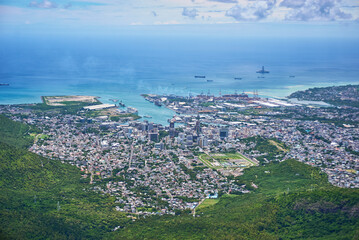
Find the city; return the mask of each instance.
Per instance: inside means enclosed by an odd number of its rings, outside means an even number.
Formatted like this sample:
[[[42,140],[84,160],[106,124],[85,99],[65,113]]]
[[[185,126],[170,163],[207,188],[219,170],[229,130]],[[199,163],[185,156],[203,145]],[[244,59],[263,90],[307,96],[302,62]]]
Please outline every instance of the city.
[[[273,161],[281,162],[287,159],[294,159],[319,168],[328,175],[329,182],[336,186],[347,188],[359,188],[359,182],[359,132],[357,127],[348,123],[344,114],[337,115],[337,107],[312,107],[291,103],[283,100],[265,99],[256,96],[252,98],[245,94],[232,94],[219,97],[201,95],[192,97],[145,95],[146,99],[153,102],[160,101],[161,105],[171,108],[177,112],[167,126],[139,120],[117,119],[113,122],[109,116],[90,117],[92,110],[85,106],[74,114],[60,114],[49,111],[38,112],[21,105],[0,106],[0,113],[10,116],[14,120],[23,122],[41,129],[41,134],[36,135],[34,143],[29,150],[40,155],[74,165],[81,169],[84,178],[88,178],[93,190],[100,193],[115,196],[117,204],[116,210],[137,215],[150,215],[175,214],[179,211],[193,211],[205,198],[217,198],[224,194],[242,194],[249,193],[252,187],[257,187],[254,181],[248,186],[236,180],[247,167],[266,164]],[[311,120],[304,120],[307,114],[327,121]],[[350,123],[358,124],[356,114],[356,118],[350,117]],[[351,115],[351,108],[347,108],[347,113]],[[343,121],[335,123],[327,120]]]

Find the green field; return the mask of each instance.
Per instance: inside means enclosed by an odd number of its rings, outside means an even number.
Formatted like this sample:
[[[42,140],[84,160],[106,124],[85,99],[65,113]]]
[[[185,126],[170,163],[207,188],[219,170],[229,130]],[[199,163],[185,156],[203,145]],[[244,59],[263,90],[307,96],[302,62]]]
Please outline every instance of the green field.
[[[256,165],[253,161],[243,155],[239,153],[210,153],[209,155],[207,154],[203,154],[199,156],[199,159],[207,166],[211,168],[218,169],[226,168],[230,169],[241,168],[245,168]]]
[[[219,202],[219,199],[206,199],[195,209],[198,210],[214,205]]]

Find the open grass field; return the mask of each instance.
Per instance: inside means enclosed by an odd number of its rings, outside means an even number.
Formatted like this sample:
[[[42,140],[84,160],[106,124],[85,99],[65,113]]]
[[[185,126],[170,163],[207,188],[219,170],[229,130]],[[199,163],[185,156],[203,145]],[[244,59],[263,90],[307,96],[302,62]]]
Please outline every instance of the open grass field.
[[[199,159],[207,166],[211,168],[218,169],[228,168],[231,169],[242,168],[246,168],[252,166],[257,165],[254,161],[246,157],[240,153],[219,153],[213,154],[209,153],[211,154],[203,154],[199,156]]]
[[[197,208],[197,210],[201,210],[200,209],[208,207],[214,205],[219,202],[219,199],[205,199]]]

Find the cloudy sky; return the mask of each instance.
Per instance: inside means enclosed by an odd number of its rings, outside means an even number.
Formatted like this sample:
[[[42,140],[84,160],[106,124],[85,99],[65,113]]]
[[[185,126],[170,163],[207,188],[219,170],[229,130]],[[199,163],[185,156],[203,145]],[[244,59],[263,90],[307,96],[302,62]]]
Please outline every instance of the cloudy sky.
[[[351,30],[358,29],[359,23],[359,0],[353,0],[129,0],[23,0],[0,0],[0,31],[6,29],[35,29],[40,27],[47,30],[56,29],[86,28],[90,26],[97,29],[113,27],[134,26],[182,25],[186,26],[236,24],[245,24],[249,25],[264,24],[281,25],[282,30],[292,28],[292,24],[299,26],[316,26],[320,25],[331,26],[335,29],[350,26]]]

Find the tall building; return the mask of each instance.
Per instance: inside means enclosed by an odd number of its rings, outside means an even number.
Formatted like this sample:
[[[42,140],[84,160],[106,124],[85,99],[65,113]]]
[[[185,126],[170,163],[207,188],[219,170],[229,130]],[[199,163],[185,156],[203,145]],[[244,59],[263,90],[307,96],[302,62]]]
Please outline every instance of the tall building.
[[[173,120],[171,120],[169,128],[169,135],[172,139],[173,138],[176,136],[175,124],[175,121]]]
[[[197,119],[196,124],[194,130],[197,134],[198,136],[201,132],[200,119],[199,115],[197,115]]]
[[[202,136],[199,140],[199,146],[203,148],[203,147],[207,147],[208,145],[208,141],[206,137]]]
[[[154,141],[157,142],[158,140],[158,131],[154,130],[153,130],[149,132],[149,139],[150,141]]]
[[[226,127],[222,127],[221,129],[220,127],[220,131],[219,135],[222,140],[228,137],[229,129]]]

